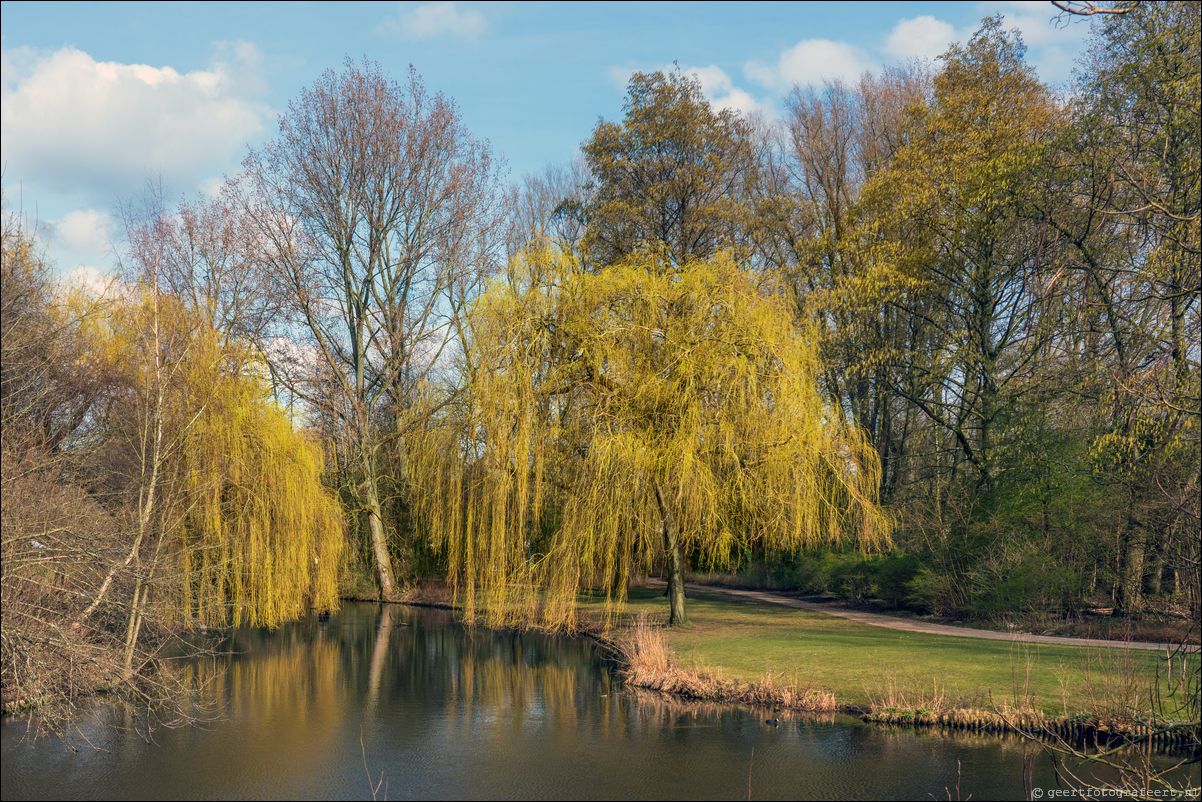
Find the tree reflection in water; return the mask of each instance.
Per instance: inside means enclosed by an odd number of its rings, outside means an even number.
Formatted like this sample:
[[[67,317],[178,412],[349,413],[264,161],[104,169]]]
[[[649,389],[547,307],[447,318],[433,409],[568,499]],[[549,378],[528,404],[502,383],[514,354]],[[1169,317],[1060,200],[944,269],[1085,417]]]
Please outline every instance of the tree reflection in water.
[[[940,798],[959,781],[962,794],[979,798],[1023,798],[1024,744],[1018,739],[951,731],[887,729],[837,715],[808,716],[695,702],[625,688],[591,642],[537,634],[462,628],[448,611],[350,603],[328,621],[312,619],[275,630],[239,630],[226,642],[224,656],[191,664],[199,704],[223,711],[223,718],[207,726],[139,730],[130,726],[132,714],[100,708],[92,722],[81,722],[71,752],[55,741],[24,742],[25,721],[5,719],[2,732],[4,798],[65,798],[362,797],[370,794],[363,760],[391,798],[743,798],[750,788],[756,798]],[[1050,763],[1040,755],[1033,769],[1037,787],[1056,787]],[[779,728],[764,724],[767,718],[780,718]]]

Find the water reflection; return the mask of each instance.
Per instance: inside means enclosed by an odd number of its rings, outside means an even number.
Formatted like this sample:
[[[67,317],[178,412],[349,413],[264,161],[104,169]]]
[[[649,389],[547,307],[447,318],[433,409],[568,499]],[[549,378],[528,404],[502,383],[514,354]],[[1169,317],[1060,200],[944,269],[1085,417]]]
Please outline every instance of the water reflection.
[[[744,798],[844,799],[859,798],[928,799],[956,786],[959,760],[961,793],[975,799],[1022,798],[1024,756],[1032,747],[1016,739],[932,730],[921,732],[882,729],[837,716],[783,719],[779,728],[764,724],[769,712],[690,702],[624,689],[588,642],[523,633],[460,628],[446,611],[350,604],[329,621],[310,620],[275,631],[240,630],[226,643],[223,657],[193,663],[198,709],[219,708],[224,716],[208,727],[148,727],[129,711],[100,710],[70,741],[81,750],[74,755],[59,741],[22,742],[23,721],[5,721],[2,734],[3,798],[194,798],[365,797],[371,794],[364,762],[389,798]],[[1036,765],[1035,785],[1055,787],[1047,760]]]

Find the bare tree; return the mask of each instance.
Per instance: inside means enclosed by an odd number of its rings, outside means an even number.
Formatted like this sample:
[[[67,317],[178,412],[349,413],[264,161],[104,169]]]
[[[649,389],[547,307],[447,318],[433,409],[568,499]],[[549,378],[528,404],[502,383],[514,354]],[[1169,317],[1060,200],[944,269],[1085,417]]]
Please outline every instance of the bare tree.
[[[511,264],[520,255],[545,243],[578,259],[584,259],[583,244],[587,223],[586,211],[594,193],[595,182],[587,162],[578,152],[567,164],[547,164],[542,172],[528,174],[521,184],[513,187],[508,200],[507,262]]]
[[[3,214],[3,270],[0,279],[2,383],[0,387],[0,564],[3,623],[0,698],[6,711],[42,705],[49,727],[60,727],[77,699],[101,687],[142,702],[168,698],[167,675],[133,670],[138,629],[146,607],[146,574],[136,562],[156,506],[152,477],[162,438],[157,418],[148,412],[127,429],[144,435],[123,453],[140,453],[151,470],[139,471],[132,458],[120,467],[105,459],[114,452],[113,406],[120,400],[129,408],[137,389],[116,372],[114,353],[130,358],[130,352],[102,343],[111,329],[113,305],[55,282],[34,238],[17,215]],[[147,362],[140,374],[152,390],[163,365]],[[137,669],[153,662],[153,650],[139,649]],[[129,481],[107,481],[116,472]]]
[[[397,589],[382,507],[382,459],[392,460],[392,480],[405,487],[404,434],[425,417],[418,401],[452,336],[456,318],[482,276],[490,272],[494,199],[497,195],[499,165],[488,144],[470,136],[453,101],[440,94],[429,95],[413,69],[402,86],[371,62],[348,61],[341,72],[327,71],[292,103],[280,119],[278,137],[261,149],[251,151],[244,162],[250,184],[242,198],[299,346],[279,350],[277,369],[291,391],[312,404],[336,396],[336,421],[352,448],[354,477],[348,495],[366,518],[383,597],[395,598]]]
[[[162,251],[161,263],[157,270],[157,281],[162,290],[180,299],[189,309],[193,309],[214,329],[223,333],[227,339],[234,337],[261,346],[278,312],[278,300],[256,258],[255,232],[239,208],[239,183],[231,181],[215,196],[182,201],[172,213],[161,213],[158,233]]]
[[[1076,16],[1086,17],[1097,15],[1118,15],[1125,14],[1135,9],[1139,4],[1139,0],[1120,0],[1116,2],[1104,4],[1087,0],[1051,0],[1051,4],[1060,11],[1054,19],[1063,20],[1067,17]]]

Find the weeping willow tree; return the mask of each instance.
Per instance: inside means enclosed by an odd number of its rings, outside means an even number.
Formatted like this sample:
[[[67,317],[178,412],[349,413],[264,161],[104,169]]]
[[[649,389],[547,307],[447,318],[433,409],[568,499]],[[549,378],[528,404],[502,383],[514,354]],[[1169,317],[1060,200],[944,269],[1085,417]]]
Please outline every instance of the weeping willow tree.
[[[456,593],[469,618],[483,617],[491,626],[530,620],[549,627],[572,626],[576,592],[586,586],[605,588],[611,612],[622,602],[631,573],[663,566],[669,579],[670,623],[684,623],[683,557],[698,553],[716,565],[728,564],[745,547],[789,548],[851,541],[867,549],[887,542],[891,523],[876,503],[880,464],[872,447],[818,391],[815,349],[776,296],[726,256],[677,268],[648,253],[594,275],[577,270],[569,259],[544,254],[529,257],[523,274],[495,284],[471,309],[469,362],[471,389],[457,428],[443,429],[415,449],[422,490],[419,515],[448,559]]]
[[[346,538],[338,505],[322,484],[322,449],[299,432],[274,403],[253,350],[222,333],[174,299],[146,288],[138,299],[115,305],[109,320],[109,346],[126,390],[110,410],[113,435],[127,444],[132,496],[136,494],[138,527],[127,564],[137,577],[130,615],[130,639],[135,640],[142,618],[153,607],[161,617],[215,626],[274,625],[301,616],[310,606],[328,609],[337,607],[337,582]],[[96,598],[99,602],[119,566],[114,566]]]
[[[261,378],[241,371],[221,377],[203,410],[184,436],[177,459],[171,462],[182,515],[174,553],[182,583],[175,591],[178,610],[209,625],[274,626],[301,616],[311,607],[328,610],[338,606],[337,584],[345,542],[341,512],[336,501],[322,484],[323,456],[319,445],[295,430],[290,420],[273,404]]]

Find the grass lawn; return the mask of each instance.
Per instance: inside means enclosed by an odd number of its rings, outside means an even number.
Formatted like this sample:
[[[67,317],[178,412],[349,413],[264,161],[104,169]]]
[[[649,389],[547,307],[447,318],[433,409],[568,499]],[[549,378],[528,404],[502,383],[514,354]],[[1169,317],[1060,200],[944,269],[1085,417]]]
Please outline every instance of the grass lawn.
[[[724,679],[754,684],[771,672],[776,684],[804,688],[810,685],[833,693],[841,704],[914,709],[960,707],[1037,709],[1048,716],[1138,714],[1147,709],[1158,666],[1163,674],[1168,665],[1162,652],[1028,644],[903,632],[865,625],[839,618],[710,591],[688,591],[689,627],[663,631],[682,668],[707,670]],[[667,620],[667,601],[660,589],[631,589],[627,612],[636,616],[645,609],[655,620]],[[600,609],[604,599],[582,599],[582,611]],[[1171,700],[1166,700],[1166,717],[1180,717]],[[1187,673],[1197,671],[1197,657],[1193,655]],[[1181,665],[1174,661],[1174,675],[1181,676]]]

